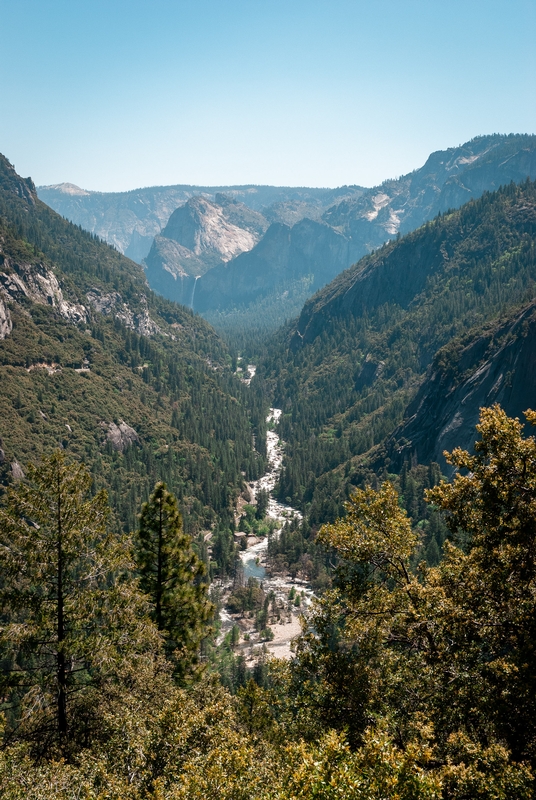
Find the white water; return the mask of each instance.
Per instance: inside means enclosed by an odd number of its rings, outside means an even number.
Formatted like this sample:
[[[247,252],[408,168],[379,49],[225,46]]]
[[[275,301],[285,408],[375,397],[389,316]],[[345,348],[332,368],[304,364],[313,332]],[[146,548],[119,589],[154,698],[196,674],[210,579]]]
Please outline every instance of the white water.
[[[197,275],[195,278],[193,287],[190,305],[190,306],[193,311],[194,302],[194,298],[196,285],[198,280],[201,276]]]
[[[268,472],[259,479],[248,484],[253,500],[257,497],[259,490],[263,489],[271,493],[275,486],[282,466],[283,456],[283,444],[274,430],[267,430],[267,451],[269,466]],[[239,554],[244,566],[244,575],[246,579],[251,576],[262,580],[266,574],[262,562],[264,561],[268,544],[268,538],[266,538]],[[286,522],[293,518],[302,519],[301,512],[277,501],[270,497],[268,506],[267,517],[278,521],[278,525],[273,535],[278,535]],[[281,409],[272,408],[267,418],[268,424],[277,424],[282,413]],[[248,368],[251,375],[252,366],[250,364]]]
[[[306,581],[284,576],[267,577],[265,564],[269,538],[265,538],[240,553],[245,579],[253,577],[261,581],[265,592],[273,591],[280,606],[287,609],[287,618],[271,626],[274,637],[273,641],[263,645],[271,654],[281,658],[292,658],[291,643],[300,633],[300,614],[304,612],[315,594]],[[267,430],[267,439],[268,471],[259,479],[248,484],[251,496],[254,501],[261,489],[272,493],[282,468],[284,444],[274,430]],[[267,516],[278,523],[272,535],[278,536],[286,522],[294,518],[302,520],[302,512],[269,497]],[[248,631],[251,644],[241,644],[241,650],[248,659],[248,663],[254,663],[259,654],[254,655],[259,646],[258,635],[252,626]],[[221,628],[218,643],[222,641],[229,630],[238,620],[223,609],[220,612]],[[266,422],[273,426],[277,425],[282,413],[281,409],[271,408]],[[288,597],[291,588],[300,595],[302,603],[300,608],[292,607]],[[248,377],[242,377],[243,382],[249,385],[256,371],[255,365],[248,364]],[[241,625],[244,634],[243,619]]]

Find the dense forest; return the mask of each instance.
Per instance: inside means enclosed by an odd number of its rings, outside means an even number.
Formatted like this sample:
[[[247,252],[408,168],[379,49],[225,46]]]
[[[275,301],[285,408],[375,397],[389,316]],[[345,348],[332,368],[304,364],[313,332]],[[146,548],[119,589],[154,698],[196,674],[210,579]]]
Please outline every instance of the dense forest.
[[[184,534],[175,499],[160,483],[143,508],[137,538],[110,536],[105,493],[90,496],[91,474],[56,452],[28,471],[28,480],[10,489],[1,509],[2,625],[0,630],[4,733],[0,764],[3,798],[192,798],[280,800],[287,798],[425,799],[532,798],[534,782],[534,630],[536,439],[524,436],[521,424],[496,407],[482,411],[475,454],[458,449],[448,459],[461,470],[453,484],[443,481],[427,492],[427,502],[445,513],[450,536],[438,567],[412,563],[419,541],[390,481],[352,494],[344,518],[322,528],[317,539],[331,552],[334,566],[333,587],[314,605],[291,662],[271,661],[232,695],[207,668],[202,672],[190,657],[211,610],[202,581],[203,566]],[[202,624],[193,629],[183,624],[188,615]],[[528,421],[536,423],[536,412],[527,412]]]
[[[119,528],[133,531],[139,506],[159,478],[173,486],[181,504],[186,529],[193,537],[216,526],[216,552],[223,554],[224,561],[206,565],[213,571],[228,568],[232,549],[233,508],[245,481],[260,476],[265,464],[264,436],[267,402],[261,392],[247,388],[234,374],[233,357],[209,325],[186,309],[151,293],[140,267],[88,233],[62,219],[35,197],[32,184],[19,178],[5,159],[0,162],[0,255],[3,287],[7,288],[12,329],[0,342],[2,470],[5,481],[11,476],[13,462],[21,465],[58,446],[87,464],[94,478],[94,489],[107,488]],[[61,313],[63,301],[82,315],[77,324]]]

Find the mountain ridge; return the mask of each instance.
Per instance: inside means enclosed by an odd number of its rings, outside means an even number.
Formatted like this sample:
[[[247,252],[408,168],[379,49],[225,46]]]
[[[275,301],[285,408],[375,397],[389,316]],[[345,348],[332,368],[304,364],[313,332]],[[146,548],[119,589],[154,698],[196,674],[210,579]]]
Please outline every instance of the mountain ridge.
[[[134,530],[138,509],[157,479],[168,481],[181,501],[187,529],[194,537],[208,527],[227,555],[213,569],[223,568],[233,549],[230,525],[236,498],[244,486],[244,476],[257,477],[264,464],[262,453],[266,411],[261,397],[231,374],[232,359],[220,338],[202,318],[150,291],[142,268],[96,238],[58,215],[37,198],[32,181],[22,179],[4,157],[0,157],[0,393],[1,439],[0,488],[20,478],[27,463],[56,448],[64,449],[69,457],[86,462],[98,487],[105,486],[117,511],[117,525],[125,530]],[[206,545],[199,545],[210,568]],[[257,451],[252,448],[252,435],[256,435]]]

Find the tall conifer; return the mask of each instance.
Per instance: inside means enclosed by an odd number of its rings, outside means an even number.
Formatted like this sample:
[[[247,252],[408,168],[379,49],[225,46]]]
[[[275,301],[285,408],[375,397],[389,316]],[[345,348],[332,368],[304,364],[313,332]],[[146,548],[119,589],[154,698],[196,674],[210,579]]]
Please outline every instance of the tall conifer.
[[[139,528],[136,539],[136,559],[141,579],[141,587],[151,598],[154,608],[152,616],[158,628],[166,638],[168,653],[173,656],[178,677],[183,678],[197,662],[200,643],[208,632],[208,625],[214,609],[208,597],[207,585],[204,580],[205,566],[194,551],[191,538],[184,532],[182,519],[175,496],[167,490],[165,483],[158,481],[148,501],[142,505]]]

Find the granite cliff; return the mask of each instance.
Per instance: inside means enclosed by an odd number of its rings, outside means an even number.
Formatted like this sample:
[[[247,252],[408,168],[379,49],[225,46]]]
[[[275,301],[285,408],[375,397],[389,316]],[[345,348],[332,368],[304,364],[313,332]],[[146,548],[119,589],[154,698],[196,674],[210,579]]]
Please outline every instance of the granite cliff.
[[[160,235],[174,211],[195,196],[202,196],[214,202],[217,194],[222,194],[244,204],[254,211],[260,212],[271,222],[278,221],[295,223],[305,216],[319,217],[324,211],[342,198],[360,194],[364,191],[361,187],[352,186],[334,190],[320,188],[259,186],[255,185],[235,186],[205,186],[183,185],[148,187],[125,192],[108,192],[88,191],[68,182],[38,188],[39,197],[58,213],[117,248],[121,252],[139,263],[148,255],[155,236]]]
[[[161,235],[156,236],[145,262],[147,276],[150,284],[161,293],[186,305],[191,305],[191,298],[196,278],[236,256],[253,248],[267,228],[268,223],[264,216],[232,198],[217,193],[214,201],[200,196],[193,197],[174,211]]]
[[[443,472],[450,475],[453,471],[444,458],[443,453],[458,447],[472,451],[480,408],[499,403],[509,415],[523,419],[523,411],[536,408],[536,301],[533,300],[524,307],[502,320],[443,348],[438,352],[428,374],[417,395],[407,408],[404,421],[387,441],[386,448],[392,466],[401,467],[404,460],[409,462],[413,459],[424,464],[434,461],[440,464]]]

